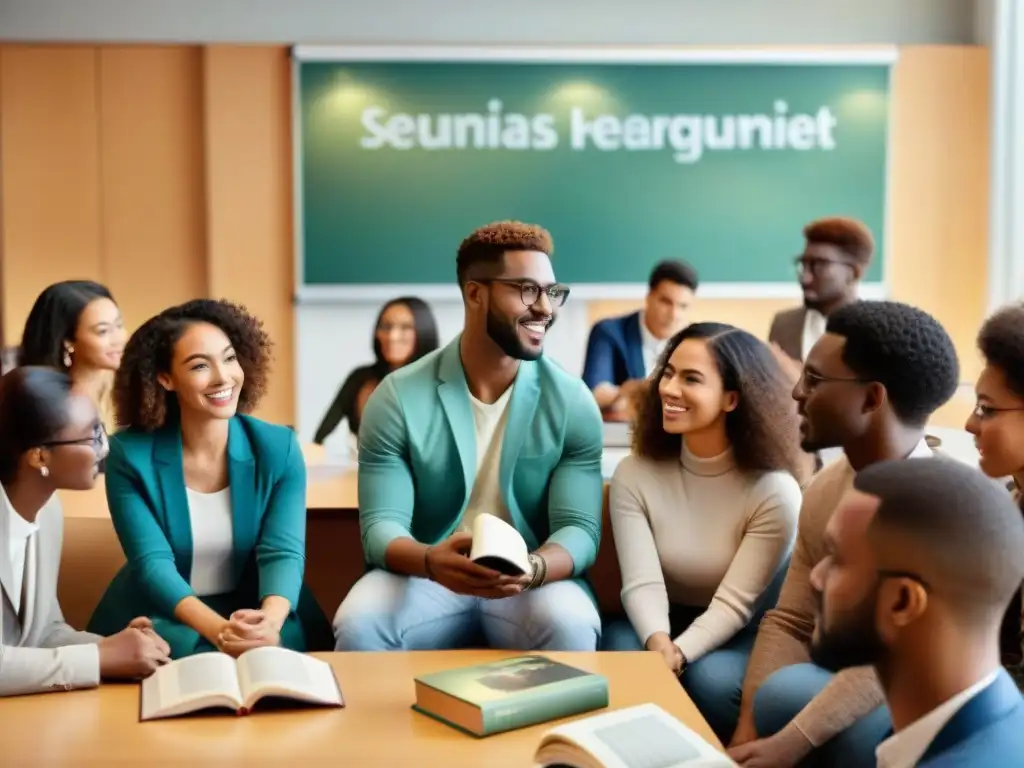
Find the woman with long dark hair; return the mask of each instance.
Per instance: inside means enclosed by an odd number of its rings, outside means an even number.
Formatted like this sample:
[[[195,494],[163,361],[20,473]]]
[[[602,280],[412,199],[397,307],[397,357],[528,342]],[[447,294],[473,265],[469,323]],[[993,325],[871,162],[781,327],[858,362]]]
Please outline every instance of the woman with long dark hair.
[[[106,679],[145,677],[168,660],[168,645],[155,633],[148,618],[131,616],[112,629],[112,637],[77,631],[65,622],[56,596],[62,547],[63,518],[56,490],[86,490],[93,487],[108,444],[93,401],[85,395],[74,392],[68,375],[50,368],[28,366],[14,369],[0,379],[0,593],[0,696],[15,695],[91,687]]]
[[[609,650],[649,650],[660,653],[722,741],[727,742],[735,727],[746,663],[756,635],[758,616],[773,605],[794,542],[801,499],[800,481],[805,461],[799,443],[797,415],[786,378],[768,346],[743,330],[719,323],[697,323],[671,338],[660,362],[640,398],[633,425],[633,454],[619,464],[610,485],[610,514],[623,583],[622,600],[628,621],[606,627],[604,647]]]
[[[328,409],[313,438],[313,443],[322,444],[343,420],[347,420],[351,434],[358,436],[362,410],[370,395],[383,378],[390,372],[417,360],[438,348],[439,339],[436,321],[428,304],[419,298],[408,296],[394,299],[383,306],[378,315],[373,336],[374,363],[360,367],[351,372]]]
[[[101,284],[86,280],[67,280],[50,285],[39,294],[27,318],[18,357],[18,366],[48,366],[68,373],[76,391],[88,395],[96,404],[102,419],[108,428],[112,426],[110,399],[114,374],[120,363],[126,339],[126,331],[120,311],[109,290]]]

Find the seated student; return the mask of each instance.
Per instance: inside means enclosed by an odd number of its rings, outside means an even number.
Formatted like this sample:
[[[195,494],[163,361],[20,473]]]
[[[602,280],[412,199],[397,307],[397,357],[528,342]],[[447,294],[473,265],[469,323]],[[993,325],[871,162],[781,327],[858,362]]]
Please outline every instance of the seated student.
[[[795,260],[796,270],[803,296],[803,306],[779,312],[773,318],[769,332],[769,343],[792,380],[799,377],[802,362],[818,339],[825,333],[827,320],[831,313],[856,300],[860,280],[870,264],[874,253],[874,239],[869,229],[860,221],[843,217],[826,217],[809,223],[803,230],[805,245],[803,251]]]
[[[1001,621],[1008,603],[1024,577],[1024,520],[1008,495],[971,466],[948,459],[880,463],[867,468],[854,479],[854,488],[833,515],[826,529],[826,556],[815,566],[810,579],[817,598],[811,653],[817,663],[832,670],[872,664],[884,690],[895,732],[877,747],[877,764],[885,768],[968,768],[1024,764],[1024,700],[1010,676],[1000,666],[999,639]]]
[[[338,650],[446,649],[484,642],[494,647],[521,650],[595,650],[600,638],[600,616],[582,577],[595,558],[600,540],[603,493],[601,466],[602,427],[597,407],[582,382],[542,356],[545,337],[570,289],[556,282],[551,264],[552,241],[544,228],[517,222],[496,222],[475,231],[459,246],[456,265],[465,308],[465,329],[449,345],[389,375],[369,398],[360,432],[359,475],[360,526],[366,559],[373,569],[359,580],[339,607],[334,624]],[[518,529],[531,552],[532,571],[521,578],[505,576],[468,560],[473,520],[482,512],[496,515]]]
[[[634,392],[642,388],[646,378],[653,370],[667,341],[685,326],[685,318],[698,286],[698,276],[692,266],[679,261],[664,261],[655,266],[649,277],[649,288],[643,309],[623,316],[604,319],[595,324],[589,335],[583,377],[607,419],[622,419],[628,417],[627,410]]]
[[[95,402],[107,430],[113,427],[110,400],[113,378],[121,360],[127,335],[119,308],[106,286],[87,280],[71,280],[52,284],[41,292],[30,311],[23,331],[18,365],[33,366],[47,366],[66,371],[71,377],[76,391],[87,395]]]
[[[388,302],[380,311],[375,325],[373,348],[376,360],[373,364],[357,368],[349,374],[317,429],[312,442],[322,444],[343,419],[347,420],[351,435],[358,436],[362,412],[370,395],[383,378],[392,371],[417,360],[438,347],[438,333],[435,319],[428,304],[416,297],[403,297]]]
[[[809,582],[810,569],[825,556],[824,530],[841,497],[852,485],[855,473],[878,461],[932,456],[923,432],[929,416],[952,396],[959,382],[959,365],[953,343],[941,325],[925,312],[897,302],[867,301],[850,304],[830,315],[826,333],[812,348],[793,393],[800,413],[803,448],[808,451],[841,446],[844,455],[821,469],[805,489],[793,555],[776,608],[765,614],[747,667],[739,722],[729,755],[740,765],[786,767],[799,763],[841,768],[874,764],[874,749],[891,725],[875,675],[871,669],[846,670],[835,677],[808,662],[815,598]]]
[[[1005,307],[988,319],[981,329],[977,341],[986,364],[976,383],[977,404],[966,423],[965,429],[974,436],[979,453],[979,467],[985,474],[997,479],[1010,478],[1015,500],[1024,505],[1021,491],[1024,487],[1024,303]],[[1012,663],[1019,663],[1022,652],[1021,641],[1024,636],[1021,595],[1017,592],[1003,626],[1003,658]]]
[[[633,454],[619,463],[610,486],[610,513],[622,580],[622,601],[629,620],[612,623],[605,627],[604,650],[651,650],[660,652],[720,739],[727,742],[735,729],[746,663],[765,604],[778,596],[772,582],[780,583],[795,536],[802,494],[797,478],[803,470],[796,413],[785,376],[767,346],[745,331],[720,323],[698,323],[673,336],[640,404],[634,423]]]
[[[123,624],[125,615],[149,614],[158,632],[169,642],[174,659],[214,649],[235,655],[257,646],[279,645],[296,650],[329,648],[329,625],[303,584],[305,555],[306,473],[303,454],[292,430],[244,415],[255,409],[267,386],[271,343],[260,322],[240,307],[227,302],[202,299],[171,308],[148,320],[130,338],[115,384],[114,401],[118,424],[126,428],[112,437],[107,469],[106,492],[113,524],[128,561],[104,594],[91,620],[90,629],[99,633]]]
[[[168,646],[154,631],[147,617],[135,617],[122,623],[110,638],[75,630],[64,621],[57,595],[58,574],[62,550],[63,517],[56,489],[85,490],[95,486],[98,462],[106,454],[106,440],[94,403],[85,395],[72,393],[70,378],[64,373],[40,367],[19,367],[0,379],[0,534],[0,588],[0,697],[97,686],[101,679],[134,679],[145,677],[168,660]]]

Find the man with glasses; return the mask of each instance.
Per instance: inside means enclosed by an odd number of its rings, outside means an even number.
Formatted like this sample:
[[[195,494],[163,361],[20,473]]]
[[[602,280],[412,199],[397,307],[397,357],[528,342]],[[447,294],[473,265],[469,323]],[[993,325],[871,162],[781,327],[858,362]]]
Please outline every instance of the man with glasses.
[[[477,230],[461,243],[455,264],[465,308],[464,331],[445,347],[385,377],[366,404],[360,431],[359,464],[360,523],[365,557],[371,568],[345,597],[334,622],[338,650],[445,649],[480,644],[506,649],[594,651],[600,636],[600,617],[582,577],[596,557],[601,531],[603,481],[601,472],[602,428],[599,411],[585,384],[542,356],[545,337],[570,291],[553,276],[551,236],[542,228],[518,222],[497,222]],[[525,572],[502,573],[473,561],[474,523],[480,520],[501,538],[525,541],[529,564]]]
[[[805,248],[794,260],[797,275],[803,294],[803,306],[778,313],[773,319],[769,334],[769,341],[783,365],[794,378],[799,374],[799,362],[805,360],[811,348],[824,333],[827,319],[831,313],[855,300],[859,282],[870,263],[874,253],[874,240],[868,228],[860,222],[849,218],[830,217],[813,221],[804,228]]]
[[[826,555],[824,531],[841,498],[851,488],[856,473],[879,461],[933,456],[923,434],[928,417],[952,396],[959,381],[959,366],[953,342],[940,324],[925,312],[898,302],[871,301],[850,303],[829,316],[826,332],[811,349],[793,393],[800,414],[802,447],[809,452],[840,446],[844,455],[821,470],[805,490],[795,548],[777,606],[764,616],[747,668],[739,724],[729,753],[739,765],[785,768],[810,757],[810,764],[839,768],[874,764],[874,750],[891,725],[875,675],[870,668],[850,669],[835,676],[809,662],[816,600],[810,582],[811,569]]]
[[[1021,765],[1024,761],[1024,700],[1008,673],[1001,668],[999,639],[1002,617],[1024,575],[1024,522],[1016,505],[1003,489],[968,465],[946,459],[878,463],[862,471],[825,528],[826,554],[810,574],[817,605],[810,655],[825,668],[838,670],[871,664],[878,675],[892,718],[894,732],[875,750],[879,767],[888,768]]]

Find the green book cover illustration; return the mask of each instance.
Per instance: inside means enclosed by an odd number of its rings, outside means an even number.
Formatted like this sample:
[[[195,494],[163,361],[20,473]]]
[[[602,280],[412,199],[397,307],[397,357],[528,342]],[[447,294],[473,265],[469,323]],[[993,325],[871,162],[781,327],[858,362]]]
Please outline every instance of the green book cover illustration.
[[[484,736],[524,727],[609,706],[608,683],[604,676],[589,672],[537,655],[526,655],[485,664],[442,671],[416,678],[417,699],[414,709],[476,736]]]

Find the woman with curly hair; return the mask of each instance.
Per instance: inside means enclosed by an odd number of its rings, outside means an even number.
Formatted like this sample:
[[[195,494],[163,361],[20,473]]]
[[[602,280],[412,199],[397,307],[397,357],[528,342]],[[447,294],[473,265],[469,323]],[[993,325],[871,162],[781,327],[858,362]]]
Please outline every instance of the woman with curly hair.
[[[977,345],[986,363],[975,385],[977,403],[965,425],[966,431],[973,435],[979,452],[979,467],[989,477],[1008,480],[1011,491],[1024,510],[1024,383],[1024,304],[1013,304],[1000,309],[985,322],[978,335]],[[1001,640],[1004,662],[1020,664],[1022,656],[1021,640],[1024,635],[1021,592],[1017,593],[1012,602],[1003,625]],[[1016,674],[1024,680],[1024,669],[1015,669]]]
[[[104,635],[134,615],[151,615],[156,631],[169,642],[173,659],[215,649],[235,656],[258,646],[279,645],[296,650],[331,648],[332,634],[325,617],[303,585],[305,555],[306,475],[303,454],[292,430],[248,417],[266,390],[272,345],[259,320],[234,303],[203,299],[170,308],[145,323],[130,338],[113,386],[116,422],[123,429],[111,438],[105,486],[112,520],[128,562],[110,584],[90,622],[90,630]]]
[[[611,623],[605,630],[606,650],[650,650],[660,653],[722,741],[727,742],[735,727],[747,659],[756,635],[758,616],[774,603],[794,541],[802,495],[799,480],[806,461],[800,448],[797,415],[785,376],[769,348],[746,331],[718,323],[692,324],[670,340],[648,386],[641,393],[633,425],[633,454],[619,464],[610,484],[610,514],[622,579],[622,601],[628,620]]]

